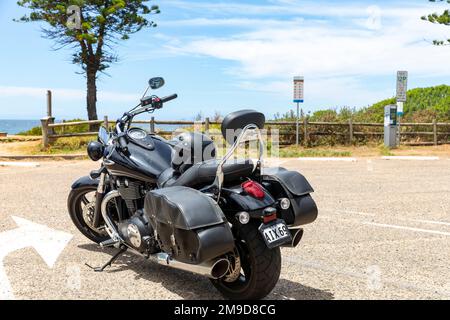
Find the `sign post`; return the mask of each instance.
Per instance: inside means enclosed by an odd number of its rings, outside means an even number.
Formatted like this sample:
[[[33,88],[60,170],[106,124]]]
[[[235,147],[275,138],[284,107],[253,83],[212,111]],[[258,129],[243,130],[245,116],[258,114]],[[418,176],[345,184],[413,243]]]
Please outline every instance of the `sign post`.
[[[297,105],[296,126],[296,144],[298,147],[299,143],[299,137],[300,131],[299,127],[300,115],[300,103],[304,103],[304,77],[302,76],[298,76],[294,77],[294,101]]]
[[[397,74],[397,103],[398,137],[398,146],[400,146],[401,142],[401,117],[403,116],[404,110],[404,104],[407,100],[407,95],[408,75],[408,71],[398,71]]]

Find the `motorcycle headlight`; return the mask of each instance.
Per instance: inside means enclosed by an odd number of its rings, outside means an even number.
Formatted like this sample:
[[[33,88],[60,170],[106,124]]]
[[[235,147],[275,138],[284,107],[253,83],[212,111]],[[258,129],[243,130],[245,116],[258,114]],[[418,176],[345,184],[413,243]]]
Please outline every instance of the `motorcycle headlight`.
[[[91,160],[96,161],[100,160],[103,157],[104,153],[104,149],[105,149],[104,145],[99,142],[90,142],[87,148],[87,153]]]

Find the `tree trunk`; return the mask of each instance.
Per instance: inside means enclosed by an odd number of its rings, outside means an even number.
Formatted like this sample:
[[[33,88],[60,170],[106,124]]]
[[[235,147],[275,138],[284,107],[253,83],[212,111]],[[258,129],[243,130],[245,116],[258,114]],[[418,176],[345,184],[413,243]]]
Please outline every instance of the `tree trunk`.
[[[97,110],[96,106],[97,100],[97,96],[96,75],[96,71],[88,70],[86,75],[87,77],[87,106],[88,120],[98,120]],[[90,125],[90,131],[93,132],[97,131],[99,126],[97,125]]]
[[[87,108],[88,116],[89,120],[98,120],[97,112],[96,108],[97,96],[96,75],[96,71],[88,71],[87,74]]]

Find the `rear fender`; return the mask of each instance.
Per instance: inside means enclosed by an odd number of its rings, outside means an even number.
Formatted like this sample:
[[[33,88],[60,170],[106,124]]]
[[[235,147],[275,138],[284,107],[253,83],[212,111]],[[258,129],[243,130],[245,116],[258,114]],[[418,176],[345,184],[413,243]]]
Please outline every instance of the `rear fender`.
[[[276,201],[270,194],[270,193],[264,190],[265,195],[263,199],[258,199],[245,193],[240,186],[232,189],[223,189],[223,193],[227,201],[225,211],[228,212],[235,212],[235,213],[244,211],[249,213],[251,218],[262,218],[264,209],[268,207],[276,205]]]

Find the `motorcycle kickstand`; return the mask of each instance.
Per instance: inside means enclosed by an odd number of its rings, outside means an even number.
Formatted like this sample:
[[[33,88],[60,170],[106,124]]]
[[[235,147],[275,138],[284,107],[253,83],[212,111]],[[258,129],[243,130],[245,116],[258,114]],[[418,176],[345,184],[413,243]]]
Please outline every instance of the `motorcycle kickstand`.
[[[84,264],[88,267],[96,272],[103,272],[107,267],[111,267],[114,262],[118,259],[120,255],[121,255],[128,250],[126,246],[122,246],[118,252],[105,264],[101,267],[93,267],[86,263]]]

